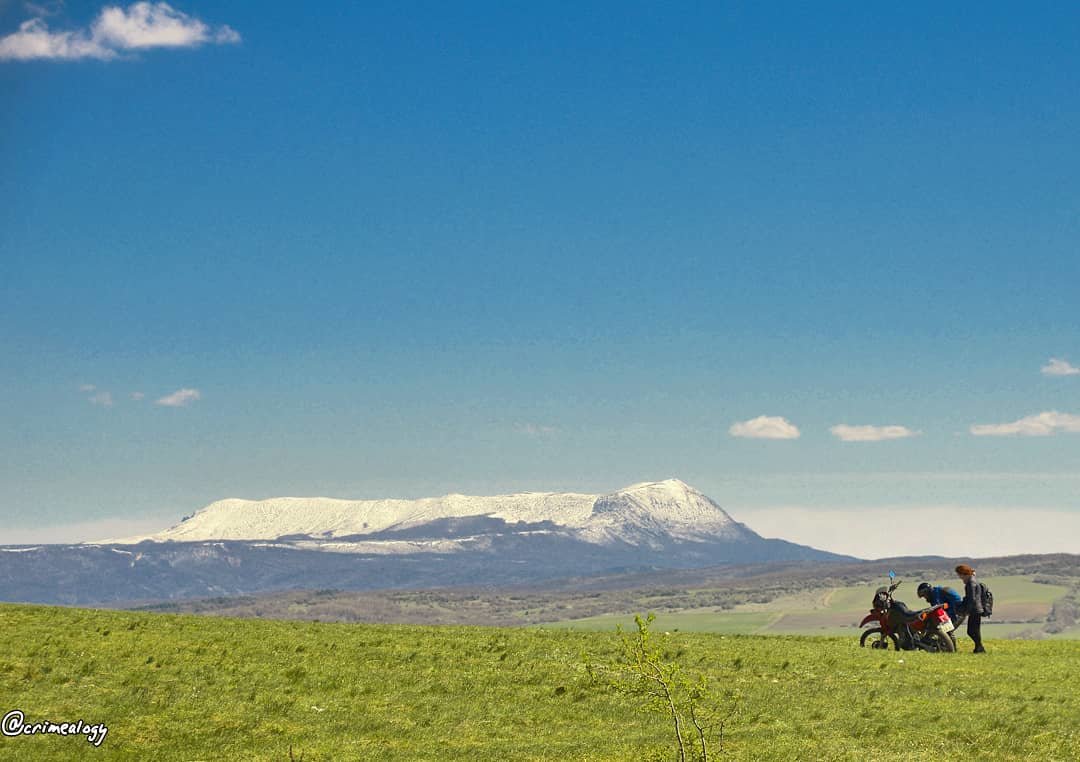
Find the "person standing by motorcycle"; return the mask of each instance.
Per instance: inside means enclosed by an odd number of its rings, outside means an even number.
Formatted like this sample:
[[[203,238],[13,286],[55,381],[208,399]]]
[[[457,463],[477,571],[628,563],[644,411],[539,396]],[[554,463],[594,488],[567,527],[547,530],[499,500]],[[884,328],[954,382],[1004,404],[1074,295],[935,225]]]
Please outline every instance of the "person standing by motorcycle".
[[[981,584],[975,580],[975,571],[970,565],[961,564],[955,567],[955,572],[965,584],[965,593],[961,605],[961,612],[967,616],[967,634],[973,641],[975,645],[974,653],[985,653],[981,637],[981,621],[983,614]]]
[[[962,597],[950,587],[944,586],[933,586],[926,582],[921,582],[917,588],[917,595],[927,601],[930,606],[936,606],[944,604],[948,604],[946,611],[954,626],[957,625],[962,603]]]

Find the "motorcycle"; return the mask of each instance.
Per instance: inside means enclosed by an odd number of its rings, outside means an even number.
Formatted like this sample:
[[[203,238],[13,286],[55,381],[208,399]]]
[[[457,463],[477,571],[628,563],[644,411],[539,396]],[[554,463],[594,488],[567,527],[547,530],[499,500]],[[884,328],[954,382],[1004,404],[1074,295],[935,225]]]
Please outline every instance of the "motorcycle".
[[[877,625],[864,631],[860,639],[860,645],[864,647],[869,643],[872,649],[888,649],[891,643],[894,650],[923,650],[931,652],[956,652],[956,642],[952,633],[954,626],[947,612],[948,602],[917,611],[909,608],[901,601],[893,599],[893,593],[903,582],[897,581],[888,587],[881,587],[875,593],[870,612],[860,623],[860,628],[870,624]]]

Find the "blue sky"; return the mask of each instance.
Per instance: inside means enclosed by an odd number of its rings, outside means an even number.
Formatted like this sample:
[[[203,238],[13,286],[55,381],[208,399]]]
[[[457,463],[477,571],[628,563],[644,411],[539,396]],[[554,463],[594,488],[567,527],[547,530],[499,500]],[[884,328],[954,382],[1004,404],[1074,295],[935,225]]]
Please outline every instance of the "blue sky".
[[[655,4],[349,4],[327,7],[221,2],[147,6],[7,2],[0,5],[0,134],[0,517],[10,530],[35,531],[84,522],[176,517],[221,496],[322,495],[368,497],[521,490],[604,491],[645,479],[681,476],[735,512],[790,506],[882,510],[900,505],[1080,510],[1080,373],[1080,142],[1080,9],[986,5],[974,12],[927,6],[825,10],[818,6],[656,8]],[[798,439],[733,437],[731,426],[761,417],[784,418]],[[913,437],[845,443],[829,431],[835,425],[903,427]],[[1036,437],[1029,426],[973,431],[1057,411]],[[50,42],[51,57],[28,57],[29,33]]]

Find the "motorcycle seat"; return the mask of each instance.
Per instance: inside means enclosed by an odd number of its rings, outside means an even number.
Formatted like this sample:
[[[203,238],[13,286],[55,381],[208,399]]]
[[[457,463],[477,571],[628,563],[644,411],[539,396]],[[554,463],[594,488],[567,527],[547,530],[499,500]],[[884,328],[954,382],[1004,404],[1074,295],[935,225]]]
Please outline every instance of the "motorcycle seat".
[[[907,623],[913,622],[919,618],[920,612],[912,610],[901,601],[894,601],[892,607],[903,619]]]

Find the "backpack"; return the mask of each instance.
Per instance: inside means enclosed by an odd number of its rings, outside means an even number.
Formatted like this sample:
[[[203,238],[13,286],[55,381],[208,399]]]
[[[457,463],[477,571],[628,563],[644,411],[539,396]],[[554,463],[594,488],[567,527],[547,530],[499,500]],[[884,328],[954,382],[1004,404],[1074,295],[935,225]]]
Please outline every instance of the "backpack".
[[[943,602],[947,602],[949,607],[948,610],[949,616],[954,619],[959,615],[962,607],[962,596],[951,587],[945,586],[941,588],[941,597]]]
[[[981,600],[981,604],[983,612],[982,616],[987,617],[992,616],[994,601],[994,596],[990,589],[984,584],[980,583],[979,588],[980,588],[979,593]]]

